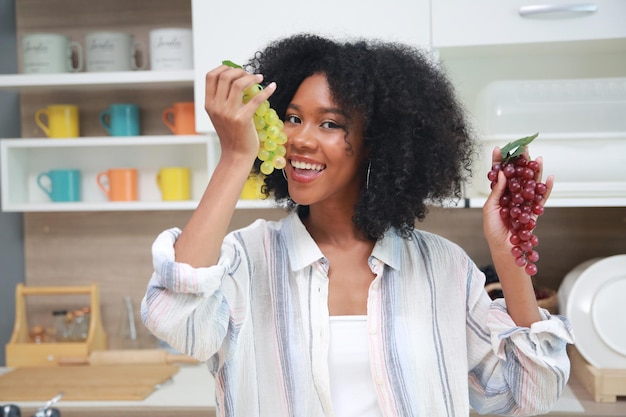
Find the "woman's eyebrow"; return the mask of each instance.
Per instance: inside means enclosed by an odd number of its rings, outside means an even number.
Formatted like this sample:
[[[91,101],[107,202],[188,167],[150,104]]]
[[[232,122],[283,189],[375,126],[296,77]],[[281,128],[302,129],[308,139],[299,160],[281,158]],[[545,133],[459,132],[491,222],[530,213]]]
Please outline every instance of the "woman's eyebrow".
[[[330,113],[339,115],[343,117],[347,117],[347,114],[342,109],[335,107],[321,107],[316,110],[317,113],[321,114],[325,114]],[[297,110],[295,111],[299,111],[302,109],[297,104],[291,103],[288,105],[288,109]]]

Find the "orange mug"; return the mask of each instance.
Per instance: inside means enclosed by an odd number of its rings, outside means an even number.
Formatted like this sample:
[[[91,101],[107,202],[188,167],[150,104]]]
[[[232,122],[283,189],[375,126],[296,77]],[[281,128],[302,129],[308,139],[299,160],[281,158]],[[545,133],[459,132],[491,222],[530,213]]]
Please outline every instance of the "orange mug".
[[[197,134],[195,127],[195,109],[194,102],[177,102],[165,110],[162,115],[163,121],[172,133],[176,135],[192,135]]]
[[[100,172],[97,176],[97,182],[99,187],[107,196],[110,201],[134,201],[138,200],[137,183],[138,174],[136,169],[132,168],[115,168]]]

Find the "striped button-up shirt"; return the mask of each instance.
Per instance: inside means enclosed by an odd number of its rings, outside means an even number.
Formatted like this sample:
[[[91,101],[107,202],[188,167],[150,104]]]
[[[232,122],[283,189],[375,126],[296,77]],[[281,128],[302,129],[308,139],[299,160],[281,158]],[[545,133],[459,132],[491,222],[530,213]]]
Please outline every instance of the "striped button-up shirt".
[[[216,381],[217,415],[243,417],[302,417],[333,416],[328,367],[329,326],[328,295],[328,262],[296,214],[291,214],[277,223],[261,220],[231,233],[225,238],[217,266],[198,268],[175,262],[174,244],[181,231],[173,228],[160,234],[153,245],[153,275],[142,303],[142,318],[149,330],[175,348],[206,362]],[[420,417],[467,416],[471,406],[479,412],[517,415],[547,412],[557,400],[570,375],[566,344],[574,342],[570,325],[564,318],[540,311],[544,320],[525,328],[515,326],[502,300],[492,301],[484,290],[484,276],[461,248],[446,239],[424,231],[414,230],[410,239],[402,239],[393,229],[376,243],[368,263],[375,277],[368,292],[367,313],[371,375],[376,388],[378,401],[383,416]]]

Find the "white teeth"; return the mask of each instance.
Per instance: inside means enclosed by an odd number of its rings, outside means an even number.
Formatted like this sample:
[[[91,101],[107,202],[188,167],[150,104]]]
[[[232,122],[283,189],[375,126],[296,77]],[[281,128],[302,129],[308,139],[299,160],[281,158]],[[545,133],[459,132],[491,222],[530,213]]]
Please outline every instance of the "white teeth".
[[[320,164],[315,164],[307,163],[299,161],[293,161],[292,159],[291,163],[292,167],[299,169],[303,169],[320,171],[324,169],[324,166]]]

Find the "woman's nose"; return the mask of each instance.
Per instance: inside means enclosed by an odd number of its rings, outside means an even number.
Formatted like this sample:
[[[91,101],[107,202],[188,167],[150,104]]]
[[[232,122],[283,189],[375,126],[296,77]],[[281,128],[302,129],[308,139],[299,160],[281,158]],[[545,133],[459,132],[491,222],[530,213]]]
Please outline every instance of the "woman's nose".
[[[316,142],[314,137],[311,133],[309,129],[301,125],[300,127],[292,128],[285,132],[288,136],[288,140],[286,146],[292,146],[296,148],[301,148],[312,149],[316,146]]]

